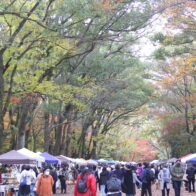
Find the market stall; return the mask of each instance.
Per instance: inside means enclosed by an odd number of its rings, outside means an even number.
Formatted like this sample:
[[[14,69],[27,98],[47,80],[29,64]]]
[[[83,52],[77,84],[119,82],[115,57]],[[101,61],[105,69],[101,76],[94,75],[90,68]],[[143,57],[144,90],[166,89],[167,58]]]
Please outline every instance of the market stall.
[[[0,185],[0,193],[4,195],[8,193],[13,193],[18,191],[19,187],[18,177],[17,166],[15,165],[28,164],[36,164],[36,160],[35,159],[24,155],[14,150],[11,151],[4,154],[0,155],[0,163],[2,164],[6,164],[7,166],[7,167],[3,168],[2,166],[2,182]],[[13,165],[12,166],[8,166],[9,165]]]

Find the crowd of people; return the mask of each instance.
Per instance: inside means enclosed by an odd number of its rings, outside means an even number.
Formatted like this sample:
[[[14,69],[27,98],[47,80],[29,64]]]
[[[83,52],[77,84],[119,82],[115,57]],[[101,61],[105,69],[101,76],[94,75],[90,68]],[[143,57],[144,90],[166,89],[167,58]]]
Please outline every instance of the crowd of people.
[[[115,165],[115,168],[107,167],[103,166],[102,168],[99,167],[96,171],[96,167],[92,168],[91,167],[83,168],[78,176],[75,186],[74,191],[74,196],[96,196],[96,190],[99,189],[102,196],[121,196],[123,192],[128,196],[132,196],[136,195],[136,190],[141,191],[141,196],[152,196],[153,194],[151,188],[154,183],[155,187],[160,190],[160,195],[165,196],[170,196],[170,189],[173,187],[176,196],[181,196],[181,188],[183,183],[187,191],[191,192],[195,192],[195,183],[196,167],[190,164],[187,168],[182,164],[180,160],[177,160],[175,164],[171,165],[165,164],[159,166],[151,165],[146,162],[142,164],[140,163],[136,166],[128,163],[123,166],[118,164]]]
[[[100,166],[90,165],[74,166],[64,165],[60,167],[47,167],[39,168],[31,167],[28,165],[24,165],[21,169],[21,171],[18,176],[19,186],[18,196],[51,196],[56,193],[56,188],[60,188],[60,193],[66,195],[67,191],[67,182],[73,182],[74,186],[74,196],[96,196],[99,189],[102,196],[121,196],[123,192],[128,196],[135,196],[137,191],[141,192],[141,196],[152,196],[153,194],[151,188],[153,183],[156,189],[160,189],[160,195],[165,196],[170,196],[170,189],[173,187],[176,196],[180,196],[182,183],[188,192],[195,192],[195,183],[196,167],[193,165],[189,165],[185,168],[178,159],[174,165],[163,164],[158,166],[147,163],[133,165],[129,163],[123,165],[117,164],[113,166],[104,165]]]

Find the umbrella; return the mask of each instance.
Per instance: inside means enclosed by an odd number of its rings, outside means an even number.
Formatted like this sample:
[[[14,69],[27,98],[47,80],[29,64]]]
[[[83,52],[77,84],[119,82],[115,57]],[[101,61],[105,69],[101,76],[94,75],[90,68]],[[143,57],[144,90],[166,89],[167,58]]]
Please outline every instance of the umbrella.
[[[107,163],[107,160],[101,159],[100,159],[96,162],[101,163]]]
[[[177,158],[172,158],[167,161],[169,163],[175,163],[177,160]]]
[[[117,162],[113,160],[106,162],[109,164],[116,164]]]
[[[97,165],[98,163],[94,160],[88,160],[87,162],[88,164]]]

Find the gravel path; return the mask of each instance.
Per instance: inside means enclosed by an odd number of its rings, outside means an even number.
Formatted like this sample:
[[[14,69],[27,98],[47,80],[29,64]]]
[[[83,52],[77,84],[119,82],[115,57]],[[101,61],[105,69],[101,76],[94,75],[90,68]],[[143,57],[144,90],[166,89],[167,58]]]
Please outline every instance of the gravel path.
[[[75,195],[73,193],[73,185],[68,185],[67,193],[65,194],[56,194],[56,196],[71,196]],[[196,196],[196,192],[194,193],[190,193],[184,190],[184,188],[182,188],[181,195],[182,196]],[[161,191],[159,190],[155,190],[155,189],[154,185],[152,189],[153,191],[152,195],[155,196],[161,196]],[[141,191],[137,190],[137,192],[136,196],[140,196],[141,195]],[[174,196],[174,192],[172,188],[171,191],[170,196]],[[101,196],[100,191],[97,195],[97,196]],[[124,194],[123,196],[125,196]]]

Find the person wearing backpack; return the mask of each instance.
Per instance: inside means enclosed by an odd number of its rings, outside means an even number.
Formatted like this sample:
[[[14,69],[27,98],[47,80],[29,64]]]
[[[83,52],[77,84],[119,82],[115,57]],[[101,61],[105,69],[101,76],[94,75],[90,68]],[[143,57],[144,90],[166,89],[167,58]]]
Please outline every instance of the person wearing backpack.
[[[116,164],[115,167],[115,169],[110,172],[110,176],[115,175],[116,175],[118,179],[122,180],[123,176],[124,168],[122,168],[121,169],[120,164]]]
[[[167,196],[169,196],[170,189],[171,183],[171,177],[169,169],[168,170],[167,165],[164,165],[162,171],[161,169],[158,175],[158,179],[160,182],[160,187],[162,191],[162,196],[166,196],[165,191],[166,188],[167,192]]]
[[[118,178],[116,174],[111,174],[109,179],[106,183],[106,190],[107,196],[122,196],[121,189],[121,183],[122,183],[120,179]]]
[[[195,181],[196,169],[191,165],[193,164],[189,164],[187,170],[186,171],[188,182],[188,189],[190,193],[192,191],[195,192]]]
[[[145,162],[143,164],[143,169],[141,179],[142,183],[142,187],[141,196],[143,196],[147,194],[148,191],[149,196],[152,196],[151,185],[155,178],[153,171],[149,168],[149,163]]]
[[[22,168],[22,173],[21,171],[19,182],[20,180],[19,191],[19,196],[28,196],[30,193],[30,187],[32,178],[36,176],[32,176],[32,173],[30,171],[30,166],[26,165],[23,165]]]
[[[84,168],[78,176],[76,182],[74,189],[74,196],[96,196],[96,179],[94,175],[95,174],[92,174],[88,168]]]

